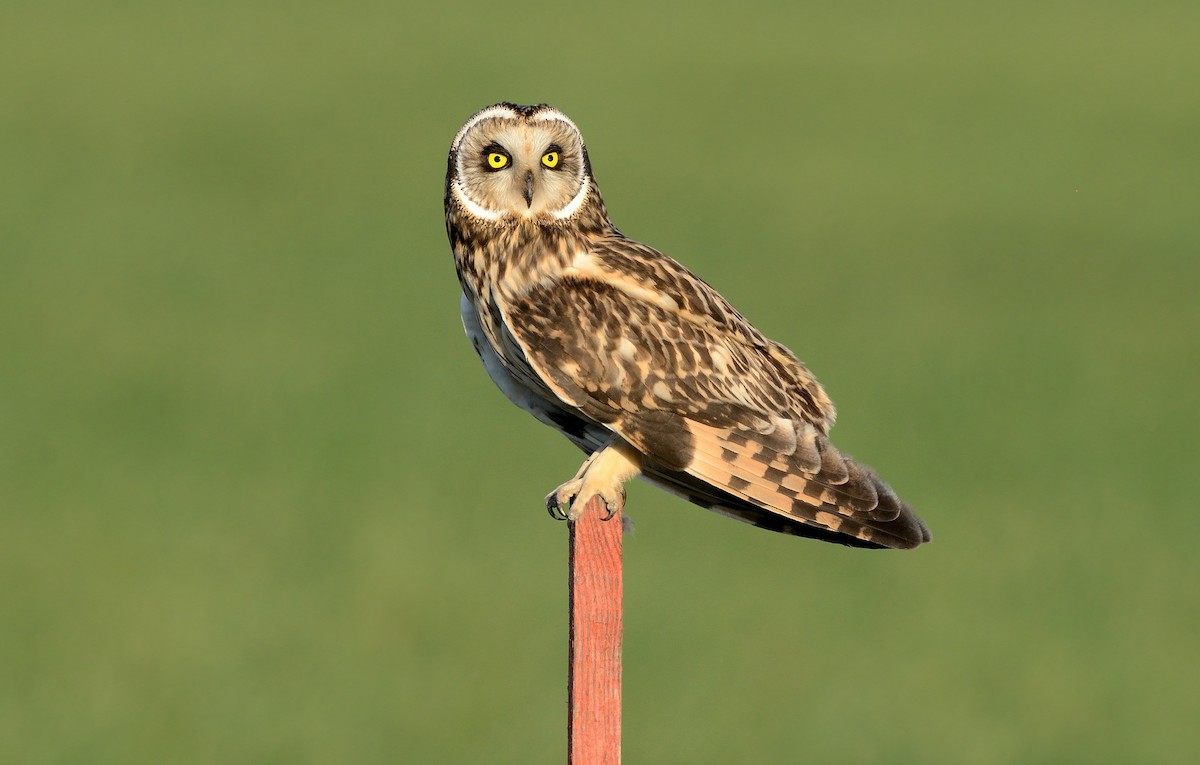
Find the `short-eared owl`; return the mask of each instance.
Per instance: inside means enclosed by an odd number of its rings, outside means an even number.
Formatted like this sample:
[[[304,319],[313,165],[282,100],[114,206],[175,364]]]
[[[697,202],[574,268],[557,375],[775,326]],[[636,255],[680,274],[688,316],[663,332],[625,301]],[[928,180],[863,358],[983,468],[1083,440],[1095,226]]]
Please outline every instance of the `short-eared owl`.
[[[524,106],[502,103],[478,111],[457,132],[449,152],[445,196],[447,230],[463,292],[461,308],[465,329],[493,381],[514,403],[560,431],[589,455],[576,475],[547,496],[547,506],[556,517],[575,518],[592,496],[599,495],[612,514],[624,499],[624,482],[638,475],[703,507],[771,530],[859,547],[911,548],[931,539],[926,526],[871,469],[840,453],[826,438],[835,416],[833,404],[812,374],[787,348],[765,337],[706,283],[672,259],[623,235],[609,220],[579,130],[564,114],[546,105]]]

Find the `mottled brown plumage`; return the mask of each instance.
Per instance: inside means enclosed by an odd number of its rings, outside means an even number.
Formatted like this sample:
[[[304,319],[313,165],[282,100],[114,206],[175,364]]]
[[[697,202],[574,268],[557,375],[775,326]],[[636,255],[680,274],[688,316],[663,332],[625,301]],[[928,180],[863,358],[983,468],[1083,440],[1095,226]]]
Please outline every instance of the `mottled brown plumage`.
[[[635,474],[714,511],[772,530],[855,546],[911,548],[931,539],[926,526],[872,470],[838,451],[828,440],[836,409],[814,376],[787,348],[766,338],[712,288],[674,260],[623,235],[608,219],[580,133],[568,117],[549,107],[497,104],[474,115],[456,135],[449,154],[445,202],[447,229],[462,289],[463,324],[492,379],[512,401],[562,432],[590,455],[576,476],[546,498],[555,516],[572,517],[596,493],[614,510],[624,498],[623,483]]]

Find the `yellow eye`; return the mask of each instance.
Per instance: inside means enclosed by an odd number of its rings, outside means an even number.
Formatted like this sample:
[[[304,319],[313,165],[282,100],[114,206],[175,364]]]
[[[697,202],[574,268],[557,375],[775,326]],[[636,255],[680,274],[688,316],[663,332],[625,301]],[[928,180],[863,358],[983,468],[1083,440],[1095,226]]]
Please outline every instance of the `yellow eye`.
[[[509,159],[506,155],[498,152],[493,152],[488,154],[487,160],[489,165],[492,169],[501,169],[508,165]]]
[[[559,161],[559,154],[555,151],[550,151],[543,155],[542,160],[543,165],[549,168],[555,168]]]

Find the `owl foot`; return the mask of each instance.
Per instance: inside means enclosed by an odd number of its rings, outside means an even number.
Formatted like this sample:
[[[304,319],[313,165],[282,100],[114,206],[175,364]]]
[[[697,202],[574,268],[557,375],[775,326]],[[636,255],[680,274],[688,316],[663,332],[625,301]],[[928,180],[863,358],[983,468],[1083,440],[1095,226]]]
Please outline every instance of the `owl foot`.
[[[581,516],[584,509],[593,497],[600,497],[605,509],[601,519],[607,521],[619,513],[624,504],[626,493],[623,486],[617,485],[607,493],[588,487],[585,479],[573,479],[560,486],[546,497],[548,513],[557,520],[577,521]]]
[[[605,509],[601,519],[606,521],[618,515],[625,502],[626,494],[624,483],[640,472],[640,454],[625,442],[619,440],[596,452],[585,461],[573,479],[564,483],[546,497],[546,506],[550,515],[559,520],[577,521],[594,495],[600,497]]]

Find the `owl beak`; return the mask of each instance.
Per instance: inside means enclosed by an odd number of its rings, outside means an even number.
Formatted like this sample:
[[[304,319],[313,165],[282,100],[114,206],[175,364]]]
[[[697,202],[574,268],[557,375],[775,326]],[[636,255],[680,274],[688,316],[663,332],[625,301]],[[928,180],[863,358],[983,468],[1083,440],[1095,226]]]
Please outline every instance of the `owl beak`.
[[[534,189],[533,190],[534,179],[532,171],[527,171],[525,178],[525,184],[523,196],[527,204],[527,207],[531,207]]]

